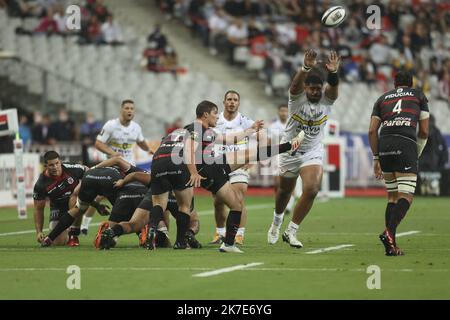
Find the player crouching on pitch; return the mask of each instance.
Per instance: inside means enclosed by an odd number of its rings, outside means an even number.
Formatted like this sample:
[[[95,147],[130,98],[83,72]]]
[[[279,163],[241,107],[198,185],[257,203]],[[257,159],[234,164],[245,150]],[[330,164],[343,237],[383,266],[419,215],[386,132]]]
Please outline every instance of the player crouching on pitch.
[[[399,71],[395,77],[395,88],[383,94],[376,102],[374,106],[369,129],[369,139],[374,161],[374,174],[377,179],[384,178],[388,195],[388,202],[385,213],[385,230],[379,237],[385,248],[385,255],[390,256],[399,256],[405,254],[397,246],[395,237],[397,227],[405,216],[412,202],[417,180],[418,166],[418,160],[427,142],[429,129],[429,117],[428,100],[422,91],[412,88],[413,82],[412,74],[405,71]],[[416,135],[417,124],[419,129]],[[379,136],[378,131],[381,125]]]

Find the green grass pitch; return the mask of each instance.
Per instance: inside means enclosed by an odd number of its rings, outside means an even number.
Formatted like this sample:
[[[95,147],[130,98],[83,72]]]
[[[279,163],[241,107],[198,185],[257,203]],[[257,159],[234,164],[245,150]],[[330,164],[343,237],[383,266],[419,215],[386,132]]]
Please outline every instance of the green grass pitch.
[[[198,239],[205,245],[201,250],[185,250],[161,249],[151,252],[137,248],[137,236],[131,235],[122,237],[117,248],[107,251],[96,251],[91,244],[97,228],[91,227],[89,236],[81,238],[81,246],[77,248],[60,247],[40,249],[37,245],[34,232],[16,233],[34,229],[31,209],[28,213],[30,217],[24,221],[18,220],[16,210],[0,208],[0,299],[450,299],[450,198],[417,198],[397,232],[420,231],[397,239],[399,245],[407,255],[400,257],[385,257],[377,235],[383,230],[385,199],[351,198],[317,202],[301,227],[298,238],[305,244],[303,249],[291,248],[280,240],[278,244],[271,246],[266,243],[266,233],[272,218],[273,198],[252,197],[246,198],[249,214],[243,255],[218,253],[217,246],[208,245],[214,230],[211,198],[207,197],[197,197],[196,206],[200,213],[201,229]],[[81,271],[81,290],[70,290],[65,286],[69,276],[66,272],[69,265],[78,265]],[[206,277],[194,277],[198,273],[250,263],[263,263],[254,267]],[[367,289],[367,279],[372,275],[367,273],[367,268],[372,265],[380,266],[381,272],[381,289]],[[354,245],[342,249],[314,254],[307,253],[314,250],[344,245]],[[175,224],[172,219],[171,237],[174,238]],[[99,222],[101,217],[97,216],[93,222]]]

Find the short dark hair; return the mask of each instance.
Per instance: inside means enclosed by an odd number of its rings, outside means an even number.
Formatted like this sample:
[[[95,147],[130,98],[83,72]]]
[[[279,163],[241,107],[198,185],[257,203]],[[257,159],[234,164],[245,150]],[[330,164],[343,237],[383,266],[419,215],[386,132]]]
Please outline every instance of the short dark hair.
[[[405,70],[399,70],[396,74],[394,79],[394,83],[395,87],[401,86],[405,86],[412,87],[413,85],[413,77],[411,73]]]
[[[211,113],[211,111],[215,109],[218,111],[218,109],[217,105],[210,101],[205,100],[201,102],[200,102],[197,107],[196,110],[196,114],[197,118],[201,118],[205,112],[207,113]]]
[[[321,77],[317,74],[313,73],[307,76],[305,80],[305,85],[323,85],[323,81]]]
[[[121,108],[122,107],[126,104],[131,103],[129,104],[134,104],[134,101],[130,99],[126,99],[128,100],[123,100],[121,104]]]
[[[288,105],[284,104],[280,104],[278,107],[278,111],[279,110],[283,108],[288,108]]]
[[[46,165],[49,160],[59,159],[60,157],[60,155],[55,151],[49,151],[45,153],[43,159],[44,157],[44,162]]]
[[[225,93],[224,98],[224,102],[226,99],[228,94],[233,93],[231,94],[236,94],[238,97],[240,101],[240,95],[237,91],[233,90],[229,90]]]

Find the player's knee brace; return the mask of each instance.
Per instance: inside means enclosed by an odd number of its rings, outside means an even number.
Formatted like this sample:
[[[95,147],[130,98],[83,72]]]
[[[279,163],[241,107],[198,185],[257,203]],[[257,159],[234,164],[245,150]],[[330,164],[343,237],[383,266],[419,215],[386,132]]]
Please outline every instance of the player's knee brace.
[[[410,194],[414,194],[417,182],[417,176],[402,176],[404,177],[399,177],[397,178],[398,188],[398,192],[401,193]]]
[[[396,179],[395,178],[392,180],[385,180],[386,189],[388,193],[397,192],[398,192],[398,183]]]

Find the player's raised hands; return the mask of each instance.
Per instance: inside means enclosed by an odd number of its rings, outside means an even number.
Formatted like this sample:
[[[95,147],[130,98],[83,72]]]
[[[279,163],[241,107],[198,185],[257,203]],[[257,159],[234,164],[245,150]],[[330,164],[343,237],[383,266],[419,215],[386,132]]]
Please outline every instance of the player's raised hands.
[[[305,67],[312,68],[316,65],[317,61],[317,54],[313,49],[309,49],[307,50],[306,50],[304,58],[304,63],[303,63]]]
[[[337,72],[340,62],[340,58],[337,54],[336,51],[332,50],[329,55],[328,59],[328,63],[326,63],[326,68],[327,68],[329,72]]]

